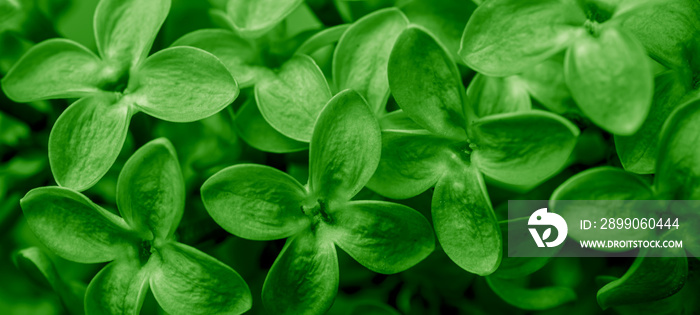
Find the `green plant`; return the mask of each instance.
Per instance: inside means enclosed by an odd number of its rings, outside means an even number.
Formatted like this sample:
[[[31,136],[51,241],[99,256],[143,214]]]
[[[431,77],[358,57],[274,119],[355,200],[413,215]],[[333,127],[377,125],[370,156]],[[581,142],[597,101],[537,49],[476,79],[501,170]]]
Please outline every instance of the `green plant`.
[[[251,307],[250,291],[241,277],[229,267],[196,249],[174,240],[174,233],[183,213],[185,200],[183,179],[174,149],[168,140],[156,139],[143,146],[129,159],[120,174],[117,189],[117,202],[121,217],[91,202],[87,197],[69,188],[55,187],[43,187],[32,190],[20,201],[25,217],[38,239],[55,253],[66,259],[82,263],[111,262],[93,278],[85,293],[85,310],[87,314],[138,313],[149,286],[162,308],[173,314],[242,313]]]
[[[202,187],[202,197],[206,208],[214,220],[230,233],[247,239],[260,240],[289,238],[266,278],[263,290],[263,301],[268,311],[276,314],[323,313],[331,306],[337,290],[339,273],[335,246],[340,247],[363,265],[372,271],[389,274],[404,271],[422,260],[433,251],[434,241],[431,229],[424,217],[414,210],[399,204],[377,201],[350,201],[369,179],[379,162],[380,146],[380,129],[369,106],[357,92],[346,90],[332,98],[321,113],[314,127],[310,145],[309,161],[310,167],[308,184],[303,186],[288,175],[270,167],[255,165],[237,165],[224,169],[206,181]]]

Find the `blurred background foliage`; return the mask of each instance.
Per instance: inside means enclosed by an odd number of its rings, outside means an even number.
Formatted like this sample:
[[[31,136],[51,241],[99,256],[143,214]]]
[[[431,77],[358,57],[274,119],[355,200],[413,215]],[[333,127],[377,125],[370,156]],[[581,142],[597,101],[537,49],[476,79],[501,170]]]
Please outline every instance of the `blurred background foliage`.
[[[690,259],[688,280],[684,289],[658,308],[619,307],[603,311],[596,301],[596,293],[605,283],[624,275],[634,258],[557,258],[542,262],[547,264],[530,276],[509,281],[507,285],[496,283],[503,280],[478,277],[459,268],[439,249],[415,267],[396,275],[375,274],[360,265],[342,251],[338,251],[340,265],[340,292],[329,314],[558,314],[659,313],[698,309],[697,301],[700,291],[697,259]],[[31,188],[56,184],[51,175],[46,155],[49,130],[59,115],[73,100],[56,100],[19,104],[0,94],[0,250],[0,314],[50,314],[81,313],[81,291],[102,266],[73,263],[55,256],[38,242],[22,217],[18,201]],[[176,147],[187,185],[187,206],[177,234],[181,242],[196,247],[236,269],[250,286],[254,299],[252,313],[262,313],[260,293],[267,272],[285,241],[260,242],[246,240],[230,235],[213,222],[204,209],[199,194],[199,188],[205,179],[224,167],[239,163],[260,163],[284,170],[303,183],[308,175],[306,152],[279,154],[263,152],[254,147],[260,130],[240,130],[234,122],[236,112],[253,97],[252,89],[247,87],[230,107],[203,121],[183,124],[164,122],[140,113],[133,117],[128,138],[116,163],[100,182],[84,193],[95,202],[114,212],[117,176],[127,159],[138,147],[157,137],[168,137]],[[272,68],[280,67],[307,38],[324,28],[352,22],[374,10],[395,5],[400,7],[412,22],[443,30],[437,36],[451,52],[456,53],[464,26],[476,4],[468,0],[441,1],[415,0],[308,0],[261,41],[260,64]],[[54,36],[72,39],[96,51],[91,18],[99,0],[0,0],[0,77],[34,44]],[[508,199],[546,200],[561,183],[578,172],[599,165],[620,166],[610,135],[575,114],[566,116],[584,130],[568,167],[558,175],[536,187],[504,187],[486,183],[499,219],[506,220]],[[171,11],[151,51],[156,51],[168,46],[181,36],[197,29],[227,27],[220,17],[225,7],[225,0],[194,1],[173,0]],[[566,294],[554,308],[539,311],[551,294],[522,288],[564,287]],[[431,189],[419,196],[398,202],[411,206],[430,218]],[[332,46],[312,55],[326,75],[330,77]],[[141,311],[145,314],[163,314],[150,292]],[[473,79],[474,71],[460,64],[465,86]],[[386,199],[365,188],[356,199]],[[394,101],[389,99],[389,110],[397,109]]]

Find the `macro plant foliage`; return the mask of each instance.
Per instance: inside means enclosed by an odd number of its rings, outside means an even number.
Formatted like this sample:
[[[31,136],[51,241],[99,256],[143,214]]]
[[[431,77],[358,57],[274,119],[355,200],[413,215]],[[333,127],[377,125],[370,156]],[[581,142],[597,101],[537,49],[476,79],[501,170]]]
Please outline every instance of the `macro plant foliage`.
[[[214,0],[203,1],[135,0],[0,0],[0,253],[8,259],[0,260],[0,313],[5,314],[565,314],[694,314],[699,312],[700,214],[691,201],[700,199],[700,4],[697,0]],[[678,239],[685,245],[660,258],[653,250],[598,249],[608,257],[563,257],[591,234],[570,225],[563,246],[541,248],[541,257],[516,257],[511,250],[534,246],[532,230],[516,231],[515,224],[529,222],[529,215],[513,217],[509,201],[535,200],[555,214],[571,218],[678,217],[682,230],[613,230],[618,239]],[[636,201],[658,204],[658,210],[641,209]],[[549,227],[541,241],[553,234]]]

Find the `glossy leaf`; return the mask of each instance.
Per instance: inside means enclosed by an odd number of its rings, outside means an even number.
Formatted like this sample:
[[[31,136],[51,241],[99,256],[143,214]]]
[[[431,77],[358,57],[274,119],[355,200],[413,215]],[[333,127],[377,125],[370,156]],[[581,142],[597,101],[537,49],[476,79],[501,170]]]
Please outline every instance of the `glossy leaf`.
[[[576,294],[571,288],[562,286],[555,286],[536,288],[526,288],[514,281],[495,277],[486,277],[486,280],[492,290],[501,298],[508,303],[524,310],[547,310],[573,301],[577,298]]]
[[[229,0],[227,6],[227,14],[230,19],[235,30],[244,37],[254,38],[259,37],[270,30],[296,9],[304,1],[300,0]]]
[[[402,131],[423,130],[423,128],[417,124],[411,119],[407,116],[403,110],[399,109],[386,114],[381,116],[379,119],[380,126],[383,131]]]
[[[171,0],[163,0],[142,1],[138,0],[101,0],[97,6],[94,17],[95,36],[98,49],[103,59],[117,62],[125,69],[135,66],[146,57],[161,26],[169,13]]]
[[[480,275],[488,275],[494,272],[501,261],[502,247],[501,233],[494,212],[487,194],[485,185],[482,177],[475,166],[460,163],[456,165],[442,176],[435,187],[431,208],[434,227],[437,237],[447,256],[460,267],[470,272]]]
[[[268,71],[261,64],[258,48],[254,44],[230,31],[222,29],[200,29],[187,34],[176,40],[171,46],[189,46],[199,48],[208,52],[215,56],[223,63],[233,76],[241,88],[252,86],[258,80],[264,76],[263,72]]]
[[[282,251],[275,261],[266,278],[263,286],[262,297],[263,303],[267,311],[273,314],[297,314],[301,313],[314,314],[323,314],[332,304],[337,293],[339,280],[338,260],[335,245],[331,242],[321,241],[309,231],[304,231],[288,239]]]
[[[558,114],[562,114],[568,112],[577,112],[578,110],[572,98],[571,93],[565,81],[564,74],[564,65],[563,58],[558,58],[554,57],[540,63],[518,75],[518,77],[532,97],[541,103],[548,109]]]
[[[523,111],[527,111],[531,109],[532,105],[526,86],[517,76],[501,77],[491,77],[481,74],[477,74],[471,81],[467,90],[467,108],[473,111],[479,117]]]
[[[179,224],[185,205],[185,184],[175,150],[170,141],[164,138],[149,141],[131,156],[124,166],[119,176],[117,184],[117,206],[122,216],[129,225],[144,235],[148,235],[147,239],[155,239],[164,240],[170,238]]]
[[[381,149],[381,134],[378,122],[370,108],[364,100],[356,91],[347,90],[339,93],[330,100],[320,115],[315,125],[310,145],[309,162],[310,168],[309,187],[320,199],[345,201],[353,197],[369,180],[376,169],[380,159]]]
[[[332,213],[333,223],[329,225],[329,229],[334,238],[335,243],[361,264],[374,272],[389,274],[401,272],[412,267],[427,257],[434,250],[435,242],[431,226],[421,214],[413,209],[403,205],[381,201],[354,201]]]
[[[487,1],[474,11],[463,33],[459,54],[468,66],[483,74],[491,76],[505,76],[517,74],[543,61],[567,47],[578,37],[583,33],[583,26],[585,19],[583,12],[572,3],[558,0],[542,0],[530,1],[508,0]]]
[[[144,267],[140,266],[138,260],[117,260],[107,265],[91,280],[86,292],[85,301],[85,306],[86,314],[138,314],[143,303],[148,288],[149,270],[150,265],[148,264]]]
[[[239,164],[225,169],[210,177],[203,185],[201,189],[202,199],[207,210],[213,219],[220,225],[229,232],[242,238],[257,240],[269,240],[280,239],[293,235],[309,223],[306,219],[301,208],[307,197],[306,189],[288,174],[267,166],[251,164]]]
[[[700,131],[700,100],[693,100],[682,105],[673,112],[664,125],[660,142],[659,153],[655,181],[655,186],[660,195],[669,200],[700,200],[700,166],[697,162],[700,157],[700,147],[691,144],[696,142],[697,136]]]
[[[187,122],[199,120],[210,116],[218,112],[233,101],[238,95],[239,91],[237,83],[223,64],[213,55],[200,49],[189,47],[173,47],[162,50],[151,56],[132,74],[126,92],[141,110],[150,115],[163,120],[177,122]]]
[[[303,55],[296,55],[284,64],[276,75],[255,85],[255,97],[260,111],[271,126],[286,136],[298,141],[306,142],[310,141],[316,119],[332,95],[330,88],[321,70],[310,57]]]
[[[373,176],[367,185],[371,189],[386,197],[397,199],[404,199],[418,195],[434,185],[437,181],[448,169],[449,160],[455,154],[449,149],[454,141],[432,135],[424,131],[383,131],[382,136],[382,150],[380,162]]]
[[[160,259],[160,265],[154,269],[150,281],[151,288],[156,299],[164,310],[171,314],[242,314],[252,307],[252,297],[248,286],[238,273],[228,266],[196,249],[180,243],[171,243],[158,250],[158,256],[154,259]]]
[[[86,48],[72,41],[61,39],[51,39],[36,45],[24,54],[2,79],[2,89],[9,98],[17,102],[28,102],[47,99],[78,97],[99,92],[101,83],[100,75],[105,69],[103,64],[97,56]]]
[[[322,48],[332,44],[338,42],[341,37],[345,32],[349,28],[350,24],[343,24],[339,25],[332,26],[318,32],[310,37],[296,49],[296,54],[301,54],[310,55],[315,52]]]
[[[285,153],[301,151],[308,148],[308,144],[294,140],[283,135],[269,125],[260,112],[252,97],[238,109],[234,123],[239,134],[248,144],[257,149],[262,151],[276,153]]]
[[[660,75],[655,78],[655,86],[654,97],[650,111],[646,119],[638,131],[634,134],[630,136],[623,136],[615,135],[614,141],[616,150],[622,164],[627,171],[642,174],[649,174],[654,173],[656,166],[656,161],[659,154],[659,133],[664,123],[673,110],[679,106],[687,91],[677,74],[673,72],[667,72]]]
[[[482,172],[492,178],[505,183],[516,185],[529,185],[538,183],[553,175],[563,167],[574,148],[579,131],[577,127],[567,120],[557,115],[547,112],[535,110],[527,112],[495,115],[480,119],[471,126],[472,140],[476,146],[472,154],[472,161]]]
[[[133,239],[123,219],[96,205],[83,195],[70,189],[55,187],[42,187],[31,190],[21,201],[21,206],[30,227],[40,241],[56,254],[68,260],[84,263],[93,263],[110,261],[122,255],[126,244],[130,243]]]
[[[118,99],[115,94],[101,93],[78,100],[67,108],[60,116],[51,130],[49,141],[48,155],[51,168],[54,178],[59,185],[81,191],[90,188],[107,172],[116,159],[126,139],[132,110],[127,98]]]
[[[604,129],[614,134],[625,135],[632,135],[639,129],[646,118],[652,103],[653,91],[653,75],[644,49],[638,41],[624,31],[608,27],[602,27],[597,37],[587,35],[578,39],[567,53],[565,69],[565,78],[574,99],[582,111],[586,115],[595,123]]]
[[[619,305],[633,304],[658,300],[668,297],[679,291],[685,284],[688,273],[688,262],[686,257],[649,257],[639,256],[634,262],[630,268],[620,279],[610,282],[599,290],[597,294],[597,298],[598,302],[603,309]]]
[[[417,27],[410,27],[403,31],[396,41],[389,60],[388,69],[389,84],[393,95],[399,105],[409,117],[423,127],[439,135],[459,139],[466,139],[465,127],[466,123],[463,115],[464,97],[465,92],[461,82],[460,74],[456,66],[444,49],[432,36],[422,29]]]
[[[360,19],[347,29],[339,41],[333,59],[333,81],[339,90],[348,89],[353,89],[360,93],[367,101],[374,112],[378,112],[384,108],[389,94],[389,84],[387,78],[387,64],[394,44],[399,35],[408,26],[408,19],[397,9],[391,8],[376,11]]]

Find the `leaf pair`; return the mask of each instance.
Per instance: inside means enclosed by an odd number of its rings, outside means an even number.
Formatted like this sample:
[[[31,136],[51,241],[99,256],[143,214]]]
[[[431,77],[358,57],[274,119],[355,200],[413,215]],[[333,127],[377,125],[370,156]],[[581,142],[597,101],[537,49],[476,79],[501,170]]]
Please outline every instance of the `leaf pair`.
[[[573,97],[579,107],[593,122],[614,134],[631,135],[639,129],[647,116],[652,100],[653,75],[644,48],[632,34],[615,24],[615,19],[634,10],[620,6],[609,22],[598,24],[594,17],[609,14],[595,7],[593,12],[589,12],[589,21],[582,9],[571,2],[556,0],[521,1],[509,0],[498,0],[485,3],[476,9],[465,29],[461,44],[460,55],[467,65],[486,75],[495,76],[507,76],[521,73],[566,49],[565,79]]]
[[[579,131],[571,123],[556,115],[541,111],[530,111],[489,116],[475,121],[473,108],[467,105],[459,71],[441,45],[421,27],[411,26],[400,35],[392,51],[388,67],[389,84],[394,97],[404,113],[425,130],[385,130],[382,135],[382,158],[378,168],[368,187],[387,197],[400,199],[414,196],[435,185],[432,206],[432,216],[437,235],[448,256],[463,269],[482,275],[490,274],[496,269],[501,259],[501,234],[487,194],[482,173],[495,180],[518,185],[538,183],[557,172],[564,164],[573,149]]]
[[[150,287],[159,303],[167,312],[177,314],[210,313],[241,313],[249,309],[252,301],[247,285],[234,270],[215,259],[193,248],[175,241],[173,236],[184,211],[184,182],[174,149],[168,140],[162,138],[151,141],[135,152],[127,162],[119,176],[117,187],[117,204],[121,217],[101,208],[79,192],[62,187],[44,187],[31,190],[20,202],[30,228],[41,242],[58,255],[66,259],[83,263],[111,262],[96,275],[88,286],[85,299],[85,309],[88,314],[138,313],[146,291]]]
[[[218,224],[234,235],[253,240],[268,240],[288,238],[284,248],[270,270],[263,288],[263,302],[269,311],[276,314],[311,313],[323,313],[330,307],[336,294],[339,274],[336,247],[340,247],[367,268],[379,273],[396,273],[412,267],[431,253],[434,247],[434,239],[428,221],[415,210],[398,204],[376,201],[350,201],[371,177],[379,161],[381,146],[380,130],[374,114],[362,97],[356,91],[346,90],[333,97],[324,108],[315,124],[310,145],[310,174],[307,186],[303,186],[287,174],[266,166],[243,164],[227,168],[208,179],[202,187],[202,198],[207,211]]]
[[[60,98],[79,98],[57,120],[49,139],[49,159],[54,178],[59,185],[81,191],[93,186],[107,171],[114,162],[125,140],[131,116],[140,111],[160,119],[177,122],[195,121],[212,115],[231,103],[238,95],[237,83],[217,58],[202,50],[190,47],[175,47],[160,51],[146,58],[155,37],[167,15],[170,5],[170,0],[146,1],[124,1],[102,0],[95,11],[95,35],[99,53],[99,57],[78,43],[63,39],[51,39],[34,46],[14,66],[2,80],[2,89],[13,101],[22,102]]]

